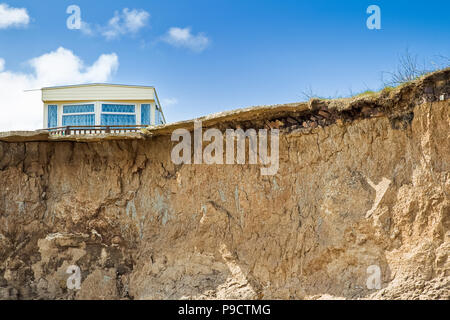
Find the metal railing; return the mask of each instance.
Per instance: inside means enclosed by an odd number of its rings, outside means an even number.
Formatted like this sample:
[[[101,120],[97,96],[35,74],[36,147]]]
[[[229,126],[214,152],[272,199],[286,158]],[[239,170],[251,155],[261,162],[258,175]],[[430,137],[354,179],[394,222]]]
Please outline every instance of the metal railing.
[[[43,129],[48,131],[50,135],[59,136],[81,135],[96,134],[126,133],[135,132],[140,132],[141,129],[148,127],[148,125],[112,125],[108,126],[102,125],[96,125],[92,126],[68,126],[51,128]]]

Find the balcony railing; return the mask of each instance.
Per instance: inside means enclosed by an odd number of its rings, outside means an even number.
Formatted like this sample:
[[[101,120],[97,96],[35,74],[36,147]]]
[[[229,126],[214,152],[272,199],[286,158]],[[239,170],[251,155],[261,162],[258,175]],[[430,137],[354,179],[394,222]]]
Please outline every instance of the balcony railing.
[[[81,135],[98,134],[110,134],[121,133],[140,132],[141,129],[148,127],[148,125],[113,125],[109,126],[101,125],[96,125],[94,126],[69,126],[50,128],[45,129],[50,135],[59,136]]]

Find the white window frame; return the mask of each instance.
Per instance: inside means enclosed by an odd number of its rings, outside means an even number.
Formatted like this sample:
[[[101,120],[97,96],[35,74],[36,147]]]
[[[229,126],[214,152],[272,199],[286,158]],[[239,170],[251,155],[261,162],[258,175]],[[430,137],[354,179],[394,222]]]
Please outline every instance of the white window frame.
[[[60,112],[59,108],[60,108],[59,104],[53,103],[45,103],[44,106],[44,117],[43,122],[44,126],[43,127],[44,129],[48,129],[48,107],[51,106],[57,106],[57,127],[60,127],[61,125],[59,112]]]
[[[153,125],[153,127],[156,123],[156,104],[154,100],[152,103],[151,101],[151,112],[150,117],[151,125]]]
[[[50,104],[44,104],[44,111],[43,124],[43,128],[48,129],[48,105]]]
[[[148,102],[140,103],[139,118],[140,119],[139,124],[142,124],[142,105],[149,105],[150,107],[150,115],[149,113],[150,124],[148,126],[154,125],[154,119],[152,118],[153,102],[151,101]]]
[[[58,106],[58,127],[62,127],[63,125],[63,117],[64,115],[68,116],[77,115],[90,115],[94,114],[95,118],[94,125],[96,125],[97,121],[97,107],[96,102],[92,101],[93,102],[88,102],[70,103],[66,103],[59,105]],[[64,106],[85,105],[91,105],[93,104],[94,106],[94,112],[71,113],[63,114],[63,112]]]
[[[156,108],[155,103],[151,101],[139,103],[125,103],[117,101],[82,101],[84,102],[64,103],[45,103],[44,106],[43,118],[44,122],[44,128],[48,128],[48,105],[56,105],[58,109],[58,116],[57,127],[63,127],[63,116],[76,115],[88,115],[95,114],[95,125],[101,125],[101,114],[132,115],[136,116],[136,125],[141,125],[141,109],[142,104],[150,105],[150,119],[151,125],[155,125],[155,114]],[[133,106],[135,107],[135,113],[124,113],[106,112],[102,112],[102,104],[111,104]],[[75,113],[65,114],[63,112],[64,106],[85,105],[91,105],[94,104],[94,113],[90,112]]]
[[[141,123],[141,104],[137,103],[124,103],[116,101],[98,101],[98,125],[101,125],[101,114],[125,115],[134,115],[136,118],[136,125],[140,125]],[[135,112],[133,113],[125,113],[119,112],[121,113],[113,112],[102,112],[102,105],[105,104],[119,105],[130,106],[134,106],[135,108]]]

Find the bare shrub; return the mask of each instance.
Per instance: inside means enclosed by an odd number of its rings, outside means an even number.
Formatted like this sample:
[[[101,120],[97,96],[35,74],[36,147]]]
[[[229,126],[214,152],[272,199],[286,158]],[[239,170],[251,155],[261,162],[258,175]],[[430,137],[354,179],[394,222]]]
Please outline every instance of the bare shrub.
[[[388,86],[395,86],[412,81],[425,74],[431,71],[426,69],[425,65],[420,66],[417,55],[412,55],[407,48],[405,53],[399,57],[399,62],[396,70],[392,72],[382,72],[382,81],[385,87]],[[387,81],[384,77],[384,74],[388,76]]]
[[[394,87],[399,85],[405,83],[412,81],[428,73],[441,69],[445,68],[450,66],[450,58],[444,55],[434,56],[436,57],[435,61],[431,61],[430,66],[425,63],[421,65],[418,60],[418,56],[410,53],[408,49],[406,49],[405,53],[399,57],[399,62],[397,68],[394,72],[382,72],[382,80],[384,87]],[[387,75],[387,79],[385,79],[385,75]]]

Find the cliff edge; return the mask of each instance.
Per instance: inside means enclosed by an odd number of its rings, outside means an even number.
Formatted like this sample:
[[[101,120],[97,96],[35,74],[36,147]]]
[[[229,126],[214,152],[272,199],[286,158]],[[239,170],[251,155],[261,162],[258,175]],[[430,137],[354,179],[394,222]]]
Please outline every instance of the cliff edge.
[[[249,108],[200,118],[205,128],[280,129],[279,170],[275,176],[261,176],[259,165],[175,165],[171,160],[172,143],[170,135],[176,129],[193,130],[194,120],[152,128],[132,135],[80,136],[53,137],[44,131],[0,133],[0,299],[332,299],[450,299],[450,111],[450,68],[426,76],[397,88],[354,98],[334,100],[314,99],[307,103]]]

